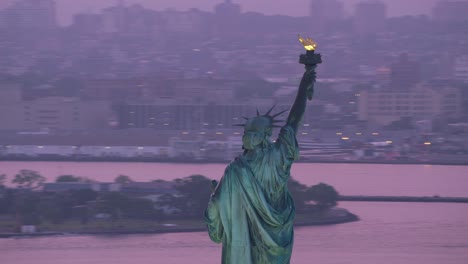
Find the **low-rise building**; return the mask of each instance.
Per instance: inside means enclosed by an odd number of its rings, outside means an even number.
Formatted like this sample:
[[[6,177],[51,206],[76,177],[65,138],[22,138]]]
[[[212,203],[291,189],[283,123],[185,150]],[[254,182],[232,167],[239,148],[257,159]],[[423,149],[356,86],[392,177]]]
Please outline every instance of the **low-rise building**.
[[[422,85],[418,86],[408,91],[377,90],[361,91],[358,97],[358,120],[365,121],[381,125],[387,125],[394,121],[398,121],[403,117],[410,117],[414,120],[430,120],[438,116],[457,118],[461,117],[462,113],[462,107],[461,90],[451,87],[442,87],[434,88]]]
[[[14,104],[0,104],[0,130],[21,131],[38,131],[42,130],[61,131],[94,129],[105,129],[109,127],[109,120],[111,116],[111,112],[110,103],[102,101],[86,102],[81,101],[75,98],[53,97],[47,97],[29,101],[20,101]]]

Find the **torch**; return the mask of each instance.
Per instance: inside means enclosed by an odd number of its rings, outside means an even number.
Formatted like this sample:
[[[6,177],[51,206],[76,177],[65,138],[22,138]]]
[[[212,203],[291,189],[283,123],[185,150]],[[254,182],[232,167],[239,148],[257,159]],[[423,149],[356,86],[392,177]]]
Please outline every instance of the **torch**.
[[[321,55],[319,54],[315,54],[315,50],[317,46],[317,43],[309,37],[308,36],[305,40],[299,35],[298,37],[300,42],[301,42],[306,50],[306,54],[301,54],[299,58],[299,62],[300,64],[304,64],[305,66],[306,71],[313,71],[313,74],[311,76],[312,80],[312,84],[308,90],[307,89],[307,94],[308,100],[312,100],[313,90],[313,85],[315,81],[315,68],[318,66],[316,65],[322,63]]]

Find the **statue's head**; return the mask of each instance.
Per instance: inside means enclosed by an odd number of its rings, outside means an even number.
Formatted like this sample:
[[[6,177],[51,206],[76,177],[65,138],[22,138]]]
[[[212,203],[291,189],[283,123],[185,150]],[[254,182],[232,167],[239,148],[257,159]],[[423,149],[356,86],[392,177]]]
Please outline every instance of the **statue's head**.
[[[280,127],[274,124],[283,121],[279,120],[275,120],[274,118],[280,115],[286,111],[286,110],[270,116],[271,111],[273,110],[274,106],[264,115],[260,115],[257,109],[257,116],[252,118],[245,118],[247,123],[239,125],[244,127],[244,133],[242,139],[243,144],[243,148],[248,150],[250,149],[254,149],[257,147],[264,147],[268,145],[270,141],[269,139],[272,134],[273,127]]]
[[[244,133],[242,139],[244,149],[253,149],[259,145],[263,145],[269,141],[269,137],[271,136],[273,123],[271,118],[264,116],[260,116],[248,119],[244,127]]]

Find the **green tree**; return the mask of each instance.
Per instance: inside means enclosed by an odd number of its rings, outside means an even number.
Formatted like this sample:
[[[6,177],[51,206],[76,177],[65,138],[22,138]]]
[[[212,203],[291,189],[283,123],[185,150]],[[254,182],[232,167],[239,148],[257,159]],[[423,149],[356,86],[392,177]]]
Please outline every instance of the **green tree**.
[[[41,200],[40,198],[40,194],[36,192],[22,192],[16,194],[14,198],[14,207],[16,214],[18,218],[18,222],[22,225],[36,225],[40,224],[40,215],[39,204]]]
[[[6,179],[6,175],[4,174],[0,174],[0,186],[3,186]]]
[[[154,207],[153,202],[147,199],[139,198],[132,198],[130,199],[129,199],[125,207],[123,210],[125,216],[130,218],[141,219],[156,219],[159,215],[157,211],[156,211]]]
[[[0,214],[13,214],[14,195],[14,190],[10,189],[7,189],[3,197],[0,197]]]
[[[56,178],[55,182],[59,183],[70,182],[81,182],[84,180],[80,177],[71,175],[61,175]]]
[[[39,210],[42,217],[52,223],[57,224],[74,217],[79,217],[83,223],[87,223],[87,214],[88,202],[96,200],[98,194],[95,191],[87,189],[82,189],[80,190],[74,190],[65,192],[51,193],[42,193],[41,200],[39,204]]]
[[[54,194],[44,195],[40,201],[38,205],[40,213],[42,218],[54,224],[58,224],[63,222],[66,218],[70,217],[70,211],[71,203],[69,198],[66,193],[58,193]]]
[[[337,191],[331,186],[324,183],[319,183],[319,184],[309,187],[307,191],[307,196],[308,200],[310,200],[314,201],[317,205],[319,209],[324,210],[325,210],[334,206],[336,206],[339,195]]]
[[[107,213],[111,215],[113,220],[120,219],[125,217],[129,218],[144,219],[155,219],[158,214],[154,207],[152,202],[149,200],[141,198],[131,198],[123,194],[114,192],[110,192],[102,195],[98,200],[96,207],[97,213]]]
[[[89,189],[80,189],[78,190],[71,190],[69,194],[74,206],[83,205],[87,203],[88,202],[97,200],[98,194],[96,191]]]
[[[20,172],[19,173],[15,175],[15,177],[12,181],[12,183],[17,185],[17,188],[23,188],[31,190],[34,190],[39,188],[42,186],[46,179],[41,175],[38,172],[30,170],[20,170]]]
[[[121,175],[117,176],[114,180],[115,183],[124,184],[134,182],[129,176],[125,175]]]
[[[174,188],[177,193],[176,195],[168,194],[161,196],[157,204],[161,207],[167,206],[178,210],[175,211],[181,212],[177,215],[188,217],[195,217],[199,218],[202,217],[207,203],[211,194],[211,180],[203,175],[194,175],[179,179],[174,180]]]
[[[98,213],[106,213],[111,215],[113,220],[116,220],[122,218],[124,209],[128,203],[129,198],[125,195],[121,193],[113,192],[108,192],[110,193],[105,193],[97,200],[96,209]]]
[[[184,208],[184,201],[181,199],[177,199],[179,198],[175,195],[166,193],[158,197],[156,204],[159,208],[166,208],[162,210],[166,210],[172,213],[170,214],[172,215],[179,215],[182,213],[180,208]]]
[[[290,178],[288,182],[288,189],[292,196],[294,201],[297,212],[301,212],[305,211],[306,207],[307,197],[307,192],[308,188],[306,185],[302,184],[291,177]]]

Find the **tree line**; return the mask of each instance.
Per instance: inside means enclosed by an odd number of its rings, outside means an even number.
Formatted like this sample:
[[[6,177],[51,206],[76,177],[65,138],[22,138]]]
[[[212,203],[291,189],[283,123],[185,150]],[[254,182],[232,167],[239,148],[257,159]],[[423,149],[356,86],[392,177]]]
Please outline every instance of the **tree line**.
[[[136,193],[118,192],[98,192],[91,189],[84,189],[55,192],[47,191],[39,191],[46,179],[37,172],[28,170],[21,170],[11,181],[17,188],[3,188],[4,192],[0,197],[0,214],[13,215],[17,221],[18,225],[38,225],[44,222],[59,224],[68,220],[77,219],[83,224],[87,224],[91,220],[95,220],[98,215],[110,221],[122,219],[137,219],[159,221],[167,219],[203,219],[203,214],[212,191],[210,187],[212,180],[202,175],[193,175],[183,178],[169,181],[174,191],[160,195],[155,201]],[[332,186],[322,183],[309,187],[291,178],[288,183],[289,190],[293,196],[298,214],[313,211],[326,210],[336,205],[338,194]],[[54,181],[60,183],[92,183],[92,180],[72,175],[61,175]],[[119,175],[113,182],[124,184],[134,182],[129,176]],[[0,175],[0,188],[5,183],[6,175]],[[152,182],[169,183],[162,180],[155,180]]]

